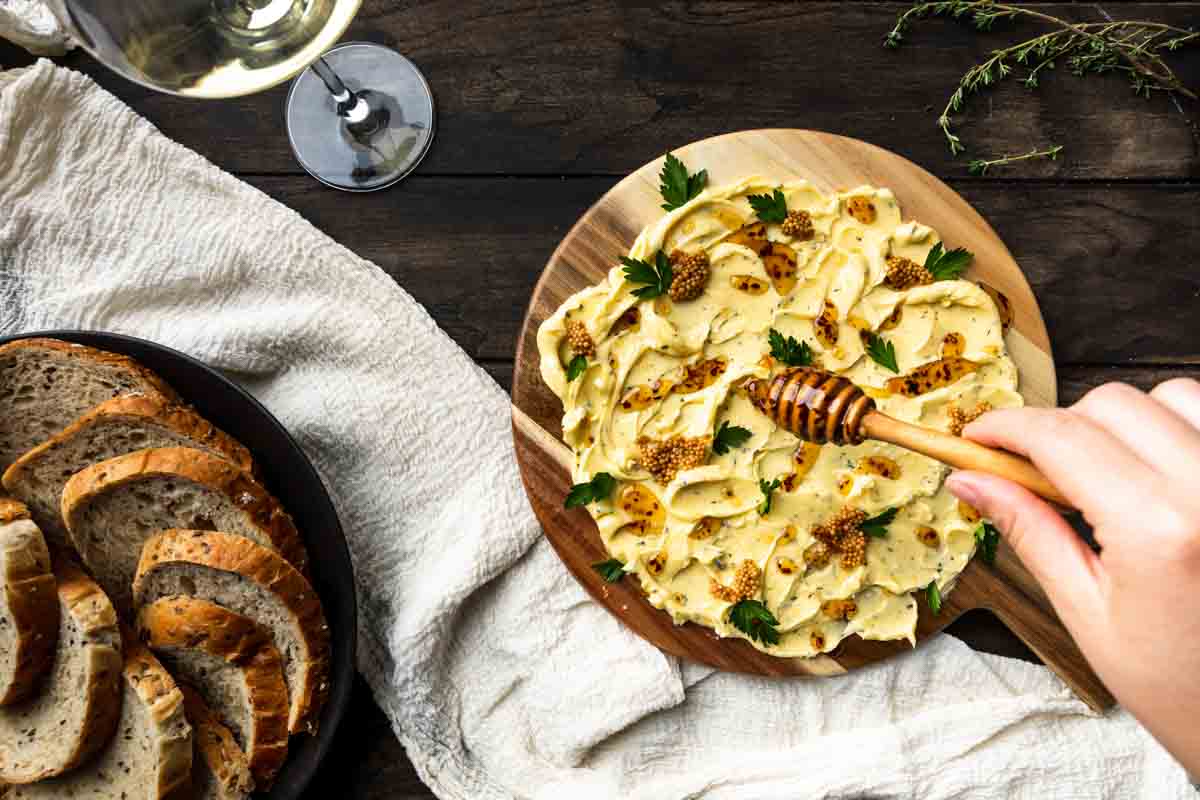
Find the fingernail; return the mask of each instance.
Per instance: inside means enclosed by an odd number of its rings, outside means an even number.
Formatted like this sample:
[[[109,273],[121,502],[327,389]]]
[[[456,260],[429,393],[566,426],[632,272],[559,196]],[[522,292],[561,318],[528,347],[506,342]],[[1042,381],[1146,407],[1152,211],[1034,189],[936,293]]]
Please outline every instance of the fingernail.
[[[982,499],[980,494],[976,487],[971,483],[969,479],[961,477],[956,473],[949,476],[946,482],[947,489],[958,498],[972,506],[978,506]]]

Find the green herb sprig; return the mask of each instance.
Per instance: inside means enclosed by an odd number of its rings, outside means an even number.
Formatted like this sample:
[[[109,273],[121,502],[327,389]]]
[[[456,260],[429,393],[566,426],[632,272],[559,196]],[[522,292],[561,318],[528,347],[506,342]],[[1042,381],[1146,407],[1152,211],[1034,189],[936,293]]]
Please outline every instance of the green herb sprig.
[[[747,599],[739,602],[731,607],[729,618],[734,627],[741,631],[754,640],[769,646],[778,644],[780,636],[778,629],[779,622],[769,609],[761,602],[757,600]]]
[[[739,426],[730,426],[727,419],[721,425],[713,439],[712,449],[715,454],[722,455],[728,453],[730,449],[741,446],[751,437],[753,431]]]
[[[565,500],[564,507],[569,508],[584,506],[591,503],[605,500],[610,497],[616,485],[616,480],[609,474],[605,472],[598,472],[587,482],[576,484],[572,487]]]
[[[1000,531],[989,522],[985,521],[980,524],[975,533],[978,551],[984,562],[989,565],[995,565],[997,551],[1000,539]]]
[[[940,615],[942,608],[942,595],[935,579],[928,584],[926,588],[926,597],[927,603],[931,611],[935,615]]]
[[[868,519],[861,523],[860,528],[864,534],[874,538],[884,538],[887,534],[887,528],[894,520],[898,512],[898,508],[889,508],[877,515]]]
[[[1063,149],[1062,144],[1043,149],[1035,148],[1025,154],[1017,155],[1007,155],[990,159],[972,159],[967,166],[968,172],[973,175],[980,176],[986,175],[992,168],[1005,166],[1025,160],[1044,158],[1055,161]]]
[[[895,373],[899,373],[896,354],[893,343],[884,339],[876,334],[870,333],[867,338],[865,350],[868,356],[877,363]]]
[[[793,337],[789,336],[785,338],[777,329],[771,328],[768,334],[768,340],[771,350],[771,355],[775,360],[790,366],[807,366],[812,364],[814,355],[810,346],[804,341],[798,341]]]
[[[764,500],[759,504],[758,511],[761,516],[767,516],[770,512],[772,505],[772,493],[781,486],[781,479],[776,479],[770,482],[760,478],[759,484],[760,490],[764,496]]]
[[[788,211],[785,197],[780,188],[776,188],[771,195],[748,195],[747,198],[758,219],[766,223],[782,223],[786,220]]]
[[[966,270],[973,259],[973,254],[964,248],[957,248],[947,251],[943,249],[942,242],[937,242],[929,252],[924,265],[937,281],[958,279]]]
[[[586,357],[581,355],[575,355],[569,363],[566,370],[566,374],[568,382],[572,382],[584,373],[588,366],[588,361]]]
[[[991,52],[990,57],[965,72],[936,121],[953,156],[964,152],[965,146],[955,131],[950,116],[963,110],[969,97],[1013,75],[1019,75],[1025,88],[1037,89],[1041,74],[1063,63],[1073,75],[1113,73],[1125,76],[1135,94],[1148,98],[1155,92],[1182,95],[1195,100],[1197,95],[1182,83],[1163,56],[1198,41],[1200,32],[1147,20],[1076,23],[1038,9],[987,0],[939,0],[917,3],[900,15],[883,43],[890,48],[899,47],[916,20],[937,16],[966,20],[978,31],[991,31],[997,21],[1032,21],[1051,27],[1049,32]],[[1057,145],[1018,156],[973,160],[970,167],[975,174],[984,174],[990,169],[1033,158],[1057,158],[1063,147]]]
[[[633,283],[641,283],[646,285],[633,290],[633,294],[642,299],[650,299],[667,294],[673,279],[673,271],[667,256],[661,250],[656,253],[653,263],[628,257],[621,257],[621,262],[626,279]]]
[[[660,177],[660,193],[665,202],[660,206],[667,211],[672,211],[682,206],[700,194],[707,184],[707,171],[703,170],[694,174],[690,174],[683,162],[672,154],[667,153]]]
[[[592,569],[596,571],[607,583],[617,583],[625,574],[624,563],[617,559],[614,558],[592,564]]]

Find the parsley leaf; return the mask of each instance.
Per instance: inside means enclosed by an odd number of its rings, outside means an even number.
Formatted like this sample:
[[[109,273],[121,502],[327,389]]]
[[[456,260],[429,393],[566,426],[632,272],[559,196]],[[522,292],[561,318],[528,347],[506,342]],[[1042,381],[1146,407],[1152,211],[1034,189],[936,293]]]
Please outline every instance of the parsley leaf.
[[[761,478],[759,482],[760,489],[764,496],[764,501],[758,506],[758,511],[761,516],[765,516],[769,514],[772,506],[772,494],[781,484],[781,479],[775,479],[771,483]]]
[[[939,615],[942,608],[942,597],[938,586],[936,580],[932,580],[926,588],[926,597],[928,605],[933,614]]]
[[[984,521],[975,531],[975,536],[981,557],[986,564],[991,565],[995,564],[997,550],[1000,539],[1000,533],[996,527],[989,522]]]
[[[590,503],[605,500],[610,496],[616,484],[616,480],[606,472],[599,472],[594,475],[591,481],[574,485],[565,500],[564,507],[569,508],[584,506]]]
[[[771,349],[771,356],[775,359],[790,366],[806,366],[811,365],[814,353],[806,341],[798,341],[793,337],[789,336],[785,339],[781,333],[772,327],[768,334],[768,339]]]
[[[728,420],[722,423],[713,440],[712,449],[715,454],[720,455],[726,454],[730,448],[738,447],[747,441],[752,435],[751,430],[738,426],[730,426]]]
[[[730,608],[729,618],[734,627],[741,631],[754,640],[769,646],[779,643],[778,621],[762,602],[755,600],[747,599],[739,602]]]
[[[749,195],[747,198],[759,220],[768,223],[781,223],[786,220],[788,211],[785,197],[780,189],[776,188],[772,195]]]
[[[684,205],[699,194],[707,184],[707,173],[705,169],[690,176],[682,161],[668,152],[660,176],[660,194],[666,202],[660,206],[667,211],[672,211]]]
[[[667,293],[673,280],[673,271],[667,256],[660,249],[655,256],[654,265],[648,262],[627,257],[622,257],[623,271],[627,280],[634,283],[643,283],[647,285],[634,290],[632,294],[643,299],[651,299]]]
[[[973,259],[973,254],[963,248],[957,248],[949,251],[945,251],[940,241],[929,251],[924,266],[933,276],[935,280],[952,280],[961,277]]]
[[[587,358],[581,355],[577,355],[572,358],[567,367],[566,374],[568,382],[574,381],[576,379],[586,371],[588,364]]]
[[[894,345],[876,334],[869,332],[866,344],[866,351],[870,358],[885,368],[895,373],[899,373]]]
[[[624,564],[619,560],[614,558],[591,564],[592,568],[608,583],[614,583],[619,581],[625,575]]]
[[[893,521],[897,514],[898,508],[889,508],[879,514],[864,521],[860,526],[863,533],[874,538],[882,538],[886,536],[887,532],[887,526]]]

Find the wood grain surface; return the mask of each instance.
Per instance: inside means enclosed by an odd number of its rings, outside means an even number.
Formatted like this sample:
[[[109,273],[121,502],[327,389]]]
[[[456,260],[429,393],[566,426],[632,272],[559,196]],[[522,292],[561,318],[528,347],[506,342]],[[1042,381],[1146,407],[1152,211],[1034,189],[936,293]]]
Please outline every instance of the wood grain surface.
[[[660,218],[659,160],[644,165],[605,194],[575,224],[552,255],[533,292],[518,344],[513,383],[513,426],[518,460],[529,496],[545,532],[566,566],[597,601],[642,637],[668,653],[723,669],[767,675],[826,676],[872,663],[908,649],[907,642],[870,642],[851,636],[830,653],[810,659],[773,657],[738,639],[721,639],[710,629],[693,624],[675,625],[667,614],[650,606],[632,578],[608,585],[590,566],[608,557],[591,517],[582,509],[564,510],[563,500],[570,488],[570,451],[559,438],[561,405],[540,377],[537,329],[570,295],[603,279],[643,228]],[[976,255],[967,278],[985,282],[1005,293],[1013,307],[1013,325],[1006,335],[1007,348],[1019,368],[1021,392],[1028,405],[1055,406],[1057,387],[1049,340],[1036,300],[1016,261],[992,228],[967,202],[930,173],[897,155],[861,141],[825,133],[796,130],[756,130],[710,138],[674,150],[693,169],[708,169],[711,185],[722,186],[752,175],[780,182],[803,177],[827,193],[869,184],[894,190],[904,217],[931,225],[949,245],[965,247]],[[938,616],[919,603],[918,643],[931,637],[967,610],[990,608],[1093,708],[1106,708],[1114,701],[1087,664],[1031,577],[1015,558],[1003,558],[990,568],[974,562],[964,573]]]
[[[120,79],[79,51],[56,61],[93,76],[162,131],[295,210],[342,244],[377,264],[427,308],[439,325],[506,389],[511,388],[514,351],[523,313],[548,256],[580,215],[629,171],[683,143],[737,128],[810,126],[886,144],[945,180],[988,219],[1017,258],[1040,303],[1056,356],[1060,404],[1069,404],[1103,382],[1119,380],[1147,389],[1171,377],[1200,377],[1200,222],[1200,163],[1195,102],[1135,98],[1117,76],[1077,79],[1061,68],[1030,92],[1013,83],[978,97],[961,117],[961,132],[973,156],[1023,152],[1033,145],[1066,144],[1062,159],[973,177],[947,152],[933,121],[963,71],[1024,31],[1003,25],[983,36],[949,20],[922,23],[898,52],[880,46],[904,2],[719,0],[636,3],[623,0],[405,0],[368,0],[345,38],[385,43],[410,56],[428,76],[439,104],[439,135],[416,174],[388,192],[350,196],[316,185],[292,160],[282,126],[285,87],[235,101],[200,102],[156,94]],[[432,800],[363,681],[357,683],[348,724],[305,800]],[[1195,25],[1200,4],[1191,0],[1153,3],[1106,0],[1100,3],[1054,3],[1044,7],[1081,21],[1108,16]],[[960,616],[947,630],[980,651],[1035,661],[1036,656],[987,610]],[[1171,59],[1185,83],[1200,84],[1200,48]],[[0,68],[31,64],[34,57],[0,40]]]

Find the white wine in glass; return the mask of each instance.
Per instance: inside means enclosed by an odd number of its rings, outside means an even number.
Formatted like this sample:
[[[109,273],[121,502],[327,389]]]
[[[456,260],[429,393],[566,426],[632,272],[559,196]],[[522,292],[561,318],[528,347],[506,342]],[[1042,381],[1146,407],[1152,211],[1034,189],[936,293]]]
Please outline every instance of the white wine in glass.
[[[199,98],[227,98],[262,91],[297,75],[287,103],[288,135],[294,152],[304,168],[326,184],[351,191],[367,191],[389,185],[410,172],[427,152],[434,133],[434,104],[428,84],[413,64],[391,49],[368,43],[352,43],[330,50],[359,10],[361,0],[51,0],[51,6],[70,33],[99,61],[130,80],[164,92]]]

